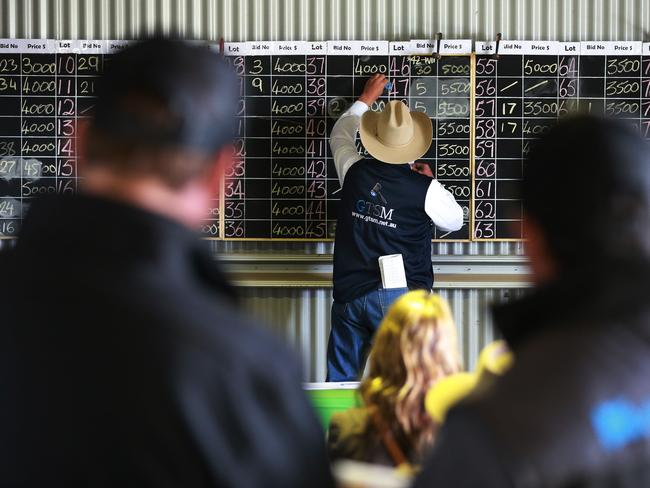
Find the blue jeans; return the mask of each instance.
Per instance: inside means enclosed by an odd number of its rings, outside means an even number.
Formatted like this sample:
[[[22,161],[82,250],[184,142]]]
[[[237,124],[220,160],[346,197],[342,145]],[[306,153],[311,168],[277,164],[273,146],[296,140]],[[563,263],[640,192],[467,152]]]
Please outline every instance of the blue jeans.
[[[395,299],[407,292],[409,288],[396,288],[374,290],[365,295],[346,303],[333,302],[331,313],[331,327],[327,355],[327,381],[337,382],[348,381],[357,381],[363,372],[365,362],[374,334],[388,309]]]

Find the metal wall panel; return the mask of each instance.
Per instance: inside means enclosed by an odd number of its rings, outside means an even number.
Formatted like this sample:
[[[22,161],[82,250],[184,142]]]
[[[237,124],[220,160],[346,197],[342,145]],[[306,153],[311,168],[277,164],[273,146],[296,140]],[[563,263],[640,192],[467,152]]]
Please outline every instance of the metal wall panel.
[[[650,6],[646,0],[308,0],[0,0],[0,37],[102,38],[128,38],[156,31],[204,39],[253,40],[301,39],[308,40],[381,38],[394,40],[432,37],[437,31],[450,38],[492,39],[500,31],[505,39],[608,40],[644,40],[650,24]]]
[[[567,41],[590,40],[647,40],[646,34],[650,29],[650,2],[644,0],[261,0],[0,0],[0,38],[104,38],[109,39],[132,38],[157,32],[194,38],[217,40],[221,37],[231,41],[296,39],[311,40],[342,39],[387,39],[432,38],[438,31],[448,38],[492,39],[500,31],[505,39],[551,39]],[[285,290],[252,288],[243,290],[246,306],[272,324],[301,351],[307,364],[306,378],[312,380],[322,379],[330,300],[330,289]],[[452,302],[467,365],[472,366],[476,353],[482,345],[492,339],[493,334],[487,304],[520,294],[519,290],[445,290],[444,295]],[[331,243],[214,242],[214,252],[330,254],[333,247]],[[464,243],[460,244],[435,244],[433,254],[452,255],[514,255],[522,253],[521,245],[510,243]],[[0,249],[8,244],[0,242]]]
[[[290,343],[302,356],[304,365],[304,378],[308,381],[323,381],[325,376],[326,347],[329,330],[329,317],[331,302],[331,289],[324,289],[241,288],[243,306],[250,313]],[[502,303],[521,296],[523,289],[484,289],[482,290],[440,290],[440,294],[449,301],[455,319],[465,367],[473,369],[478,354],[483,347],[497,338],[488,311],[491,304]]]

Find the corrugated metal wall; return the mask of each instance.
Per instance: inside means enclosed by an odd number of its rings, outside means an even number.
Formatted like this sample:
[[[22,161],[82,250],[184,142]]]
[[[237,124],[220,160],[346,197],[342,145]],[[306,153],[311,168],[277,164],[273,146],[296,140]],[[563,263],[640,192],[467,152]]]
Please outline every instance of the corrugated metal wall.
[[[650,5],[644,0],[321,0],[1,0],[1,37],[115,38],[128,38],[156,30],[204,39],[257,40],[301,39],[308,40],[381,38],[394,40],[429,37],[440,31],[447,37],[485,39],[502,32],[505,39],[606,40],[643,40],[650,23]]]
[[[648,40],[647,33],[650,27],[650,2],[642,0],[284,0],[0,0],[0,38],[88,38],[107,39],[134,38],[147,33],[160,32],[192,38],[218,40],[221,36],[230,41],[295,39],[314,40],[339,39],[384,39],[393,40],[433,37],[437,31],[450,38],[492,39],[500,31],[505,39],[604,40]],[[278,289],[246,288],[243,292],[246,306],[272,324],[301,351],[307,363],[307,380],[322,380],[330,300],[330,289],[285,290]],[[451,301],[461,335],[466,362],[471,366],[479,347],[492,338],[492,328],[486,305],[520,294],[521,290],[482,289],[478,290],[443,290],[443,294]],[[215,252],[328,254],[333,251],[330,243],[311,244],[291,243],[229,243],[217,242],[213,244]],[[521,245],[508,243],[436,244],[433,254],[472,255],[521,255]]]
[[[272,327],[278,335],[287,339],[303,357],[305,378],[311,381],[320,381],[324,380],[327,341],[329,330],[329,309],[331,302],[331,289],[306,289],[246,288],[242,290],[245,309],[267,324],[272,319]],[[484,289],[482,290],[439,290],[440,294],[449,301],[456,321],[459,337],[459,343],[463,345],[463,355],[464,365],[469,368],[474,368],[477,354],[482,346],[494,340],[496,337],[489,314],[485,313],[490,304],[504,302],[523,295],[524,289]]]

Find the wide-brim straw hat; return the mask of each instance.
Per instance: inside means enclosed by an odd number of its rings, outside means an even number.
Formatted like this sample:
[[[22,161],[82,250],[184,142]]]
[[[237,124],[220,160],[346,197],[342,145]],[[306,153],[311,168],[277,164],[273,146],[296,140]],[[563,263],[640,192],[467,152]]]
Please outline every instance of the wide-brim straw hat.
[[[368,153],[376,159],[385,163],[400,164],[411,162],[423,156],[429,148],[432,142],[432,122],[425,113],[415,111],[411,112],[407,106],[400,101],[394,100],[387,103],[381,112],[366,111],[362,116],[359,129],[361,141]]]

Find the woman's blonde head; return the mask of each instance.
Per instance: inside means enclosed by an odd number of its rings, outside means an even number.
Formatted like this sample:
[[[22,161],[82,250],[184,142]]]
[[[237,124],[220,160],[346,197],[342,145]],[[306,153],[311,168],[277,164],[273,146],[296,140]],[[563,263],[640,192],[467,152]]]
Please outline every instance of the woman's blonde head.
[[[369,374],[359,388],[367,406],[377,408],[384,419],[407,439],[416,450],[420,451],[432,442],[436,427],[424,408],[424,399],[428,390],[440,379],[461,370],[461,364],[458,350],[456,331],[447,302],[440,296],[421,290],[406,293],[394,302],[381,324],[374,340],[369,359]]]

